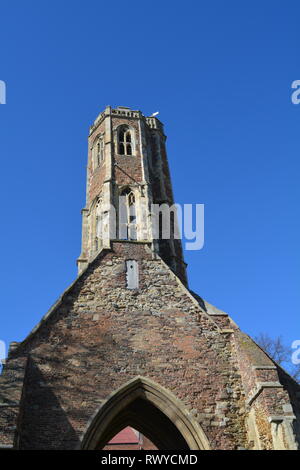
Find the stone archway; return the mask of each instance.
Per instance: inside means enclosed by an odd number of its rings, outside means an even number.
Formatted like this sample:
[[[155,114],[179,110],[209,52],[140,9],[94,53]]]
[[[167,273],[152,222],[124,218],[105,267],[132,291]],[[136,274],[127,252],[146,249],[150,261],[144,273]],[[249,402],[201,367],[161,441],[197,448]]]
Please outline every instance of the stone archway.
[[[208,440],[200,426],[189,414],[185,409],[183,404],[170,392],[148,378],[142,377],[136,377],[111,394],[98,410],[89,424],[82,441],[82,449],[102,449],[111,438],[128,425],[138,430],[146,436],[161,450],[209,450]]]

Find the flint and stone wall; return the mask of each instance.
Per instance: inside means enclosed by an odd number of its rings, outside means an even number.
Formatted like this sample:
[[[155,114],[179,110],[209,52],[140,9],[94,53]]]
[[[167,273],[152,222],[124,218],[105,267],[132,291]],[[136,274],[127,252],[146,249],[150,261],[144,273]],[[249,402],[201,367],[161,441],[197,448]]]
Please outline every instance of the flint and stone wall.
[[[0,381],[0,444],[17,446],[22,449],[78,449],[83,435],[93,414],[111,393],[136,376],[143,376],[166,388],[177,397],[194,420],[200,424],[207,437],[211,449],[268,449],[276,447],[295,448],[295,416],[299,416],[299,386],[276,368],[272,361],[245,335],[244,336],[227,315],[211,306],[187,290],[181,282],[161,259],[153,254],[148,244],[136,242],[113,242],[110,250],[103,250],[66,292],[38,327],[12,352]],[[130,290],[126,286],[126,263],[128,259],[137,260],[139,267],[139,289]]]

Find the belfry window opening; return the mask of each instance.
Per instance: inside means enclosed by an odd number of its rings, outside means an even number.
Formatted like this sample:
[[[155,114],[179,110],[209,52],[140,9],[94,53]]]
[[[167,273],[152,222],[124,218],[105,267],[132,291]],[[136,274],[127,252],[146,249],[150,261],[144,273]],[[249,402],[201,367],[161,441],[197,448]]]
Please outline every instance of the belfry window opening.
[[[127,128],[123,128],[119,131],[118,138],[118,153],[121,155],[126,155],[131,156],[132,154],[132,140],[131,131]]]

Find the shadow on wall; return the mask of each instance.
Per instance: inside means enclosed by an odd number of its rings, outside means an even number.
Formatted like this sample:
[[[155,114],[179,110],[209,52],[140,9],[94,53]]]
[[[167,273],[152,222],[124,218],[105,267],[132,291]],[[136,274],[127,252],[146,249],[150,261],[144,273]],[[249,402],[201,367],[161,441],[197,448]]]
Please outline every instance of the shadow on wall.
[[[21,411],[19,423],[19,449],[31,449],[35,450],[40,449],[71,449],[78,448],[80,444],[80,440],[60,402],[46,383],[42,373],[33,360],[29,361],[21,404]],[[62,396],[67,396],[69,390],[62,390]],[[76,421],[76,417],[72,412],[72,418]]]

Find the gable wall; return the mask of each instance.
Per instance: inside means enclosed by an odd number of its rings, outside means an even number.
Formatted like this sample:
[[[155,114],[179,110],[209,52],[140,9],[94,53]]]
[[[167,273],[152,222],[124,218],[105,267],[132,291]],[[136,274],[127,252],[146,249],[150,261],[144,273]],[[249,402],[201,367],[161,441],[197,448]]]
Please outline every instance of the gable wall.
[[[86,427],[88,421],[105,398],[124,383],[138,375],[147,377],[168,389],[182,402],[204,429],[213,448],[232,448],[243,445],[245,440],[245,431],[242,425],[243,415],[238,413],[243,399],[239,374],[233,361],[230,342],[226,334],[221,334],[218,327],[191,299],[174,275],[160,259],[154,260],[144,244],[134,243],[113,243],[113,250],[94,262],[75,285],[48,319],[30,339],[18,348],[17,354],[30,356],[24,395],[24,413],[21,425],[21,448],[72,448],[79,445],[79,437]],[[125,259],[136,259],[139,263],[140,290],[126,290]]]

